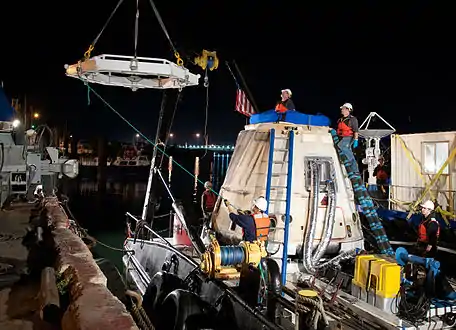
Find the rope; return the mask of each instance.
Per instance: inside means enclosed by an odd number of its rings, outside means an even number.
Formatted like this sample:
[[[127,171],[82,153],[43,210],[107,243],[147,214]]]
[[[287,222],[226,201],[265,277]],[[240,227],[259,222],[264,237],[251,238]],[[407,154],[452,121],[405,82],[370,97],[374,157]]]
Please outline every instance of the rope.
[[[154,0],[150,0],[150,3],[154,11],[156,17],[165,35],[168,40],[171,47],[177,60],[177,64],[180,66],[183,66],[183,61],[180,56],[174,44],[171,39],[169,34],[159,13],[153,1]]]
[[[114,9],[108,19],[105,23],[101,30],[92,42],[88,49],[85,53],[84,55],[85,59],[89,59],[92,51],[93,51],[94,48],[99,39],[106,28],[115,14],[117,10],[123,2],[125,0],[119,0],[119,1]]]
[[[99,94],[88,84],[86,85],[96,97],[97,96],[105,105],[125,122],[129,126],[146,141],[159,151],[166,157],[167,157],[169,160],[170,156],[156,144],[153,142],[146,136],[127,119],[119,112],[113,107]],[[183,166],[172,158],[171,157],[172,162],[180,168],[194,179],[199,183],[204,186],[204,182],[194,175],[188,170]],[[217,196],[223,198],[221,195],[212,189],[210,190]]]
[[[0,233],[0,242],[5,242],[14,240],[18,240],[23,238],[23,236],[18,236],[10,234],[4,234]]]

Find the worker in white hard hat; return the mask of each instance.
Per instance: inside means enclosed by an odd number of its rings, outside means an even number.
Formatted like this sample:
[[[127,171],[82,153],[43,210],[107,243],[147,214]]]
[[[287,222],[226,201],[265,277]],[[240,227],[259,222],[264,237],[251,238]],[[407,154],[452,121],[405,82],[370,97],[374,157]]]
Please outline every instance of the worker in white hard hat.
[[[351,103],[345,103],[340,107],[341,111],[341,117],[337,123],[337,134],[339,138],[338,146],[341,150],[353,164],[356,164],[356,160],[353,153],[352,148],[357,148],[358,144],[358,121],[356,117],[352,115],[353,107]]]
[[[436,254],[437,250],[437,246],[438,240],[440,233],[440,225],[435,216],[435,204],[430,200],[426,200],[421,206],[422,221],[418,227],[418,237],[415,254],[423,257],[434,258]]]
[[[269,217],[266,213],[268,206],[268,202],[264,197],[260,196],[253,201],[252,210],[252,214],[237,214],[235,208],[231,205],[229,201],[225,199],[224,202],[229,212],[229,216],[233,223],[239,226],[243,229],[243,240],[248,242],[259,241],[267,241],[268,236],[271,222]]]
[[[278,119],[277,122],[286,120],[286,112],[295,110],[295,106],[291,98],[292,94],[291,90],[289,89],[285,89],[281,91],[281,99],[277,104],[275,110],[278,115]]]

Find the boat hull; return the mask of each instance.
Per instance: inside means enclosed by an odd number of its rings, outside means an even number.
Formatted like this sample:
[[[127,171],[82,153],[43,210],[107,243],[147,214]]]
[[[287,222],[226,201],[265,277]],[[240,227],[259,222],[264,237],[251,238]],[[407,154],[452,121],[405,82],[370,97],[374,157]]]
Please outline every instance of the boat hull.
[[[187,256],[180,252],[162,240],[154,240],[150,241],[140,240],[127,239],[125,243],[125,249],[130,252],[123,257],[123,261],[126,271],[128,285],[138,290],[144,297],[144,304],[146,312],[157,327],[166,323],[166,328],[170,329],[174,328],[170,324],[180,317],[176,315],[167,315],[157,304],[158,300],[163,305],[169,296],[173,296],[176,290],[186,290],[191,291],[201,299],[197,304],[203,305],[205,326],[211,329],[249,329],[254,330],[279,328],[259,312],[246,304],[243,299],[239,297],[234,287],[237,283],[224,282],[203,278],[200,273],[198,259]],[[150,293],[158,278],[164,276],[178,278],[175,282],[181,284],[168,288],[166,297],[157,298],[160,294],[155,295],[154,302],[150,302]],[[160,320],[160,317],[165,317],[168,321]],[[157,313],[161,314],[157,320]]]

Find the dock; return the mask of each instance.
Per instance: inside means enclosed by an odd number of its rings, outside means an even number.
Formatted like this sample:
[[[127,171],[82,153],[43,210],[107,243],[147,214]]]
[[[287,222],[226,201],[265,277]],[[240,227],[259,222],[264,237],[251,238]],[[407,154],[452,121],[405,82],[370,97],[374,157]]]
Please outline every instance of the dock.
[[[93,330],[98,329],[134,330],[139,329],[124,304],[110,292],[107,286],[107,279],[97,264],[85,242],[70,229],[68,217],[56,198],[47,198],[35,204],[21,204],[13,205],[11,210],[0,212],[0,330],[33,329]],[[31,235],[30,230],[39,223],[38,234]],[[31,237],[35,237],[35,243],[30,243]],[[65,299],[61,292],[65,290]]]

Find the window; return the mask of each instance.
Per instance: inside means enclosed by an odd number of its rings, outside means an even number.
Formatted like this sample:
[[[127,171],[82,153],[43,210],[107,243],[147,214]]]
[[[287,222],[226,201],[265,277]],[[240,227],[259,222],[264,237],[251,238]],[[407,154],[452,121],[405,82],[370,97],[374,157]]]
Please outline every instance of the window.
[[[331,167],[332,159],[330,158],[320,157],[316,158],[310,157],[306,159],[306,173],[305,171],[306,179],[306,187],[308,191],[310,191],[311,185],[311,175],[310,162],[317,160],[319,161],[318,168],[320,175],[320,192],[327,192],[327,181],[331,179],[331,171],[335,170]],[[336,192],[337,190],[337,181],[336,183]]]
[[[424,142],[423,145],[423,153],[424,157],[423,162],[423,170],[424,174],[437,174],[447,159],[449,152],[449,142]],[[447,165],[442,173],[445,174],[449,174],[449,166]]]

